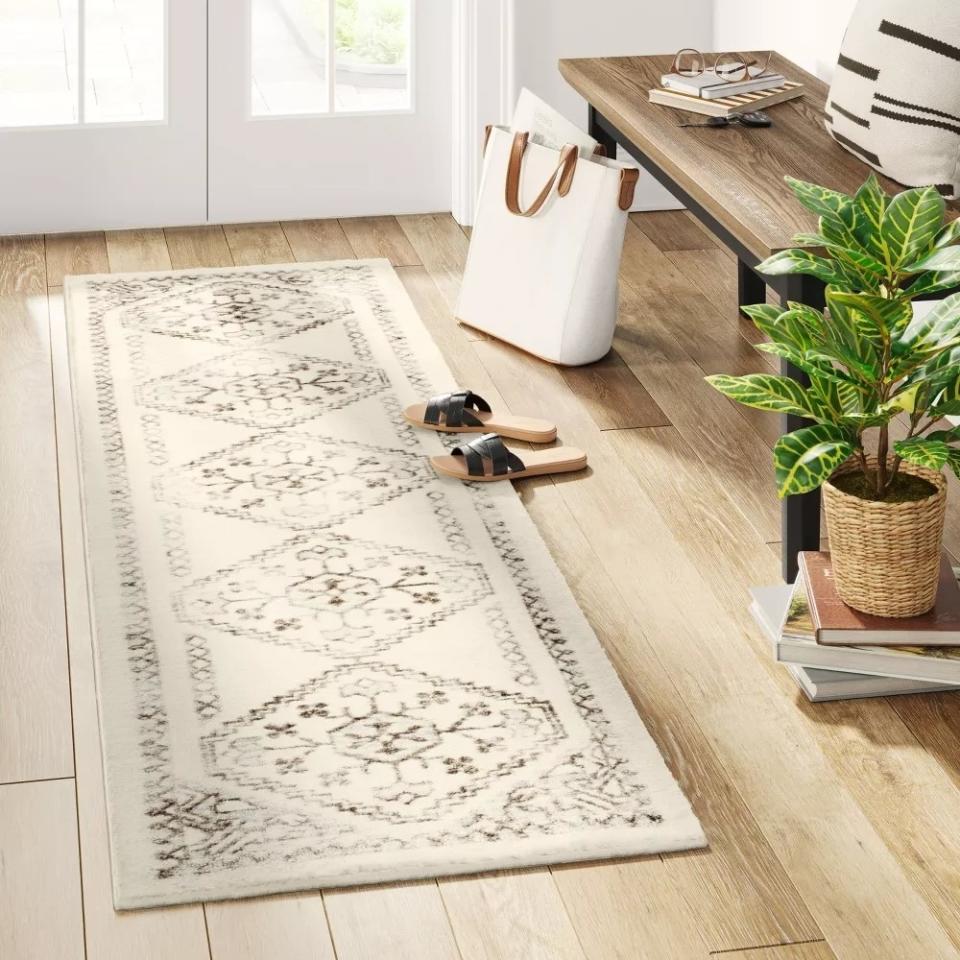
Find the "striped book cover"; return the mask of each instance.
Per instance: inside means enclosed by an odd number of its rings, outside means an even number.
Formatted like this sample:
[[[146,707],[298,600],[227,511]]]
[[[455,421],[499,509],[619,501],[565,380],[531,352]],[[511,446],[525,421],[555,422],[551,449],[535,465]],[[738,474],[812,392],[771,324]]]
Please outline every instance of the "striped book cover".
[[[796,99],[804,94],[804,84],[788,80],[781,86],[770,90],[756,91],[723,98],[707,100],[660,88],[649,90],[649,102],[711,116],[729,116],[733,114],[761,110],[789,100]]]

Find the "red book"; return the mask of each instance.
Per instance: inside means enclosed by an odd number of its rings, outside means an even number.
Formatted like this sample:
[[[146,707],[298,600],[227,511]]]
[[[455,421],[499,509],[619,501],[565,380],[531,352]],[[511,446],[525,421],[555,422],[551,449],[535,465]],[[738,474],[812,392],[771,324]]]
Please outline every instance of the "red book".
[[[887,618],[859,612],[845,604],[837,594],[829,552],[801,552],[798,557],[807,591],[810,611],[818,643],[832,645],[875,646],[960,646],[960,586],[946,553],[942,555],[938,591],[934,608],[925,615],[908,618]]]

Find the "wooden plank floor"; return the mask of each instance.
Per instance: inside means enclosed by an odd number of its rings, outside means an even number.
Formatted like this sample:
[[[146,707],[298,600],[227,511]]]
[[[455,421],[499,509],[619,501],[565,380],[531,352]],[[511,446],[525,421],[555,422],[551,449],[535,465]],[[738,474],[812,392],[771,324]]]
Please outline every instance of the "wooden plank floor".
[[[704,372],[770,369],[735,310],[734,262],[684,212],[633,215],[628,227],[622,275],[621,320],[612,354],[589,369],[559,370],[457,325],[451,317],[469,240],[448,214],[12,238],[0,241],[0,544],[0,957],[11,960],[301,960],[707,960],[949,960],[960,951],[960,694],[812,705],[803,700],[747,614],[749,584],[776,582],[778,525],[769,449],[777,430],[774,421],[737,408],[702,384]],[[589,451],[589,474],[516,484],[524,501],[709,834],[709,850],[627,860],[117,914],[112,910],[93,659],[81,609],[84,585],[61,574],[77,568],[82,546],[75,513],[66,502],[57,524],[57,446],[68,459],[73,439],[55,408],[50,369],[64,351],[62,285],[66,274],[372,257],[389,258],[460,382],[515,412],[556,417],[563,440]],[[960,557],[960,502],[952,498],[946,546]]]

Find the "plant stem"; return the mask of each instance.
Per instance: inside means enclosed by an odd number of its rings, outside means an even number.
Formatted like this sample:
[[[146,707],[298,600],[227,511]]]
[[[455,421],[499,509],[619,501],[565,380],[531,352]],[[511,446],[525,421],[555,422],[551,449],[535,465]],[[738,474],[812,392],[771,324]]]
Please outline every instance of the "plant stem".
[[[887,489],[887,458],[889,446],[889,436],[888,425],[885,424],[880,427],[877,451],[878,455],[876,487],[877,498],[883,500]]]

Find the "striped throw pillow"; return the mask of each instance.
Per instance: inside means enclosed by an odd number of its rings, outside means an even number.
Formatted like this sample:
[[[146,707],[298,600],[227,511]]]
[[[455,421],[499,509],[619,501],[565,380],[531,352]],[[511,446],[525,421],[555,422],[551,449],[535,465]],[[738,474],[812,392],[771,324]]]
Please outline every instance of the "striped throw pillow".
[[[827,105],[826,128],[840,145],[888,177],[907,186],[935,185],[948,199],[960,195],[960,0],[860,0],[848,25]]]

